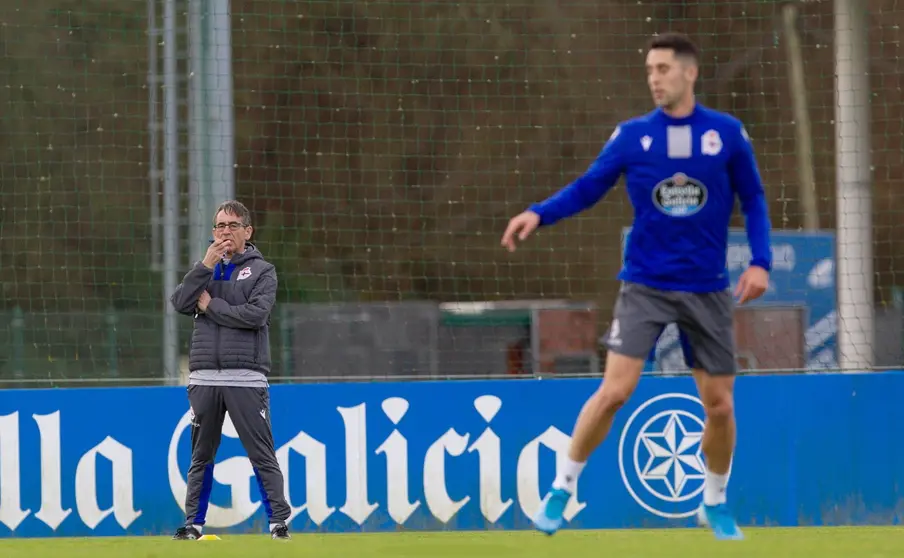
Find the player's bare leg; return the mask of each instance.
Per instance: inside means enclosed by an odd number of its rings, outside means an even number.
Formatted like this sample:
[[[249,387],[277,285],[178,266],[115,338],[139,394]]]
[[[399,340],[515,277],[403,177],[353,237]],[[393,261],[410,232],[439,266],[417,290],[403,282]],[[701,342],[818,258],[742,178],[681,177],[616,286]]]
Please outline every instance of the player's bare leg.
[[[584,463],[605,438],[610,430],[615,414],[628,400],[636,389],[644,366],[644,360],[608,352],[604,380],[597,391],[586,401],[576,421],[569,452],[569,459],[579,463]]]
[[[715,510],[726,505],[726,492],[729,479],[733,454],[736,442],[736,423],[734,411],[734,375],[711,375],[700,369],[694,369],[693,373],[706,414],[702,444],[706,467],[704,486],[704,505],[701,509],[700,520],[705,523],[713,523],[706,518],[707,510]],[[741,532],[732,520],[724,526],[712,525],[720,538],[742,538]]]
[[[708,469],[717,475],[728,475],[736,440],[736,428],[733,393],[734,387],[734,376],[711,376],[701,370],[694,370],[694,376],[705,411],[706,417],[702,446]]]
[[[553,482],[552,489],[545,497],[533,520],[538,529],[548,534],[552,534],[559,529],[563,521],[563,512],[568,501],[576,491],[578,479],[590,455],[605,439],[611,427],[615,414],[628,400],[635,390],[643,370],[644,360],[621,355],[610,351],[607,356],[604,379],[598,390],[586,401],[580,412],[574,429],[567,459]]]

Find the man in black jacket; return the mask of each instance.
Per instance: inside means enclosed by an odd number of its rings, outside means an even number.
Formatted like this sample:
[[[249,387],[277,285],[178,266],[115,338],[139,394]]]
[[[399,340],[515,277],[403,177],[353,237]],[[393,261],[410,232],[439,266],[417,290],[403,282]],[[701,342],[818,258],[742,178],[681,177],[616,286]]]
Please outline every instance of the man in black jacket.
[[[214,238],[203,260],[195,264],[172,295],[171,302],[177,311],[194,317],[194,328],[190,344],[188,397],[192,416],[192,461],[187,477],[186,523],[175,532],[174,539],[193,540],[200,538],[207,512],[212,485],[213,465],[227,411],[252,464],[270,524],[271,537],[275,539],[290,539],[286,523],[291,512],[284,493],[284,480],[276,457],[270,421],[268,379],[271,363],[269,343],[270,314],[275,302],[277,287],[276,270],[249,241],[252,233],[249,210],[236,200],[220,204],[214,218]]]

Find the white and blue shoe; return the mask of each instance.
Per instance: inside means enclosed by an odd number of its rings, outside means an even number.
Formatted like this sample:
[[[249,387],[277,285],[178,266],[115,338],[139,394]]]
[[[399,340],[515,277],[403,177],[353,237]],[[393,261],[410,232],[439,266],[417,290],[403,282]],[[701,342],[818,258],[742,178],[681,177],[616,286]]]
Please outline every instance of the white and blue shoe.
[[[540,503],[540,507],[532,519],[532,521],[536,529],[548,535],[552,535],[561,528],[563,521],[563,514],[566,506],[572,495],[565,490],[553,488]]]
[[[701,504],[697,512],[698,523],[702,526],[711,528],[716,539],[721,540],[743,540],[744,536],[737,524],[732,513],[725,503],[712,506]]]

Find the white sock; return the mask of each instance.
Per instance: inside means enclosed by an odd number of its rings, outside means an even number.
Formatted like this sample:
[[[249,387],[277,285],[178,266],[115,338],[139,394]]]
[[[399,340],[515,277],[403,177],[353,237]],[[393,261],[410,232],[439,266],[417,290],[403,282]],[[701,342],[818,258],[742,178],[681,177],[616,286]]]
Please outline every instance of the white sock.
[[[703,496],[704,504],[708,506],[712,506],[726,503],[727,498],[727,485],[729,480],[730,472],[725,474],[717,474],[712,472],[707,468],[705,475]]]
[[[276,527],[280,525],[280,524],[275,523],[271,523],[269,526],[270,533],[271,532],[276,528]]]
[[[192,527],[198,531],[200,533],[202,532],[203,528],[203,526],[201,525],[193,525]]]
[[[577,489],[577,481],[586,463],[578,463],[566,457],[562,468],[560,472],[556,477],[552,485],[554,489],[563,489],[570,494],[574,494]]]

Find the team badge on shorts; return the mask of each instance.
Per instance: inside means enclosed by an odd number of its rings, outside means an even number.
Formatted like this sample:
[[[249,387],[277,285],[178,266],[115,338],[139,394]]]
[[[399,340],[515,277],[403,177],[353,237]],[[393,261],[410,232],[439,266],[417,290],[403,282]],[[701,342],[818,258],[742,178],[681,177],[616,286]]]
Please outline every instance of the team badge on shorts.
[[[619,468],[624,485],[634,500],[647,511],[663,518],[685,518],[695,514],[702,494],[705,468],[701,446],[704,422],[703,404],[696,396],[680,393],[667,393],[658,395],[644,402],[629,416],[620,436],[618,450]]]

